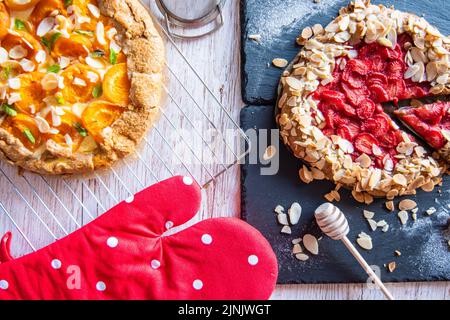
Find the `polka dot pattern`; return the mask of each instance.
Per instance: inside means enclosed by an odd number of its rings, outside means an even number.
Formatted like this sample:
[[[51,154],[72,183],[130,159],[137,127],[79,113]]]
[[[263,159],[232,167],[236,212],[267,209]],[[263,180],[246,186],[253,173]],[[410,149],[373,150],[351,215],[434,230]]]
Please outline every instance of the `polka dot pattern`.
[[[62,266],[62,265],[61,261],[57,259],[53,259],[51,262],[51,265],[53,269],[57,269],[56,270],[61,268]]]
[[[151,261],[151,267],[156,270],[157,269],[161,266],[161,264],[159,260],[155,259]]]
[[[171,221],[167,221],[165,224],[165,228],[167,229],[171,229],[173,227],[174,223]]]
[[[9,286],[9,283],[5,280],[0,280],[0,289],[3,290],[7,290]]]
[[[193,179],[190,177],[187,176],[183,177],[183,183],[186,185],[192,185],[193,183]]]
[[[110,237],[107,239],[107,243],[108,247],[113,248],[117,247],[117,246],[119,242],[119,240],[115,237]]]
[[[213,240],[211,235],[207,234],[203,234],[201,238],[201,240],[203,244],[207,245],[211,244]]]
[[[106,285],[103,281],[99,281],[98,283],[97,281],[96,288],[97,290],[101,292],[105,291],[106,289]]]
[[[201,290],[203,287],[203,282],[201,280],[197,279],[195,280],[194,280],[193,284],[193,288],[196,290]]]
[[[259,259],[256,255],[250,255],[248,258],[248,263],[253,266],[255,266],[257,263],[258,265]]]
[[[132,203],[134,200],[134,196],[132,195],[124,200],[126,201],[124,202],[128,203]]]

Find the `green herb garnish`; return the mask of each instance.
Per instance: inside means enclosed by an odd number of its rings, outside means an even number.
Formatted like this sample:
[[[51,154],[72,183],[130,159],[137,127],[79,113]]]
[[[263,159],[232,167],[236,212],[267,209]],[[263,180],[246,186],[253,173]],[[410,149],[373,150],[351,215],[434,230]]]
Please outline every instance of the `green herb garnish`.
[[[4,102],[1,106],[1,110],[2,110],[9,116],[13,117],[17,115],[17,111],[14,108],[14,107],[5,103]]]
[[[71,5],[73,4],[73,0],[64,0],[64,5],[66,8]]]
[[[35,138],[31,132],[30,129],[26,128],[25,128],[23,132],[26,138],[33,144],[35,144],[36,141]]]
[[[15,18],[14,25],[16,30],[25,30],[26,28],[25,24],[22,20],[16,19]]]
[[[11,73],[12,69],[10,66],[7,66],[3,68],[1,75],[2,80],[7,80],[9,77]]]
[[[75,33],[86,36],[93,36],[94,34],[94,32],[92,31],[87,30],[83,30],[77,29],[79,30],[74,30]]]
[[[109,59],[111,64],[114,65],[117,63],[117,58],[118,54],[114,49],[110,49],[110,54]]]
[[[47,72],[52,73],[58,73],[61,69],[61,67],[57,64],[47,67]]]
[[[43,37],[41,40],[41,43],[50,51],[52,50],[55,43],[61,36],[62,34],[59,32],[57,32],[53,34],[48,38]]]
[[[96,50],[90,54],[91,57],[96,58],[100,58],[105,56],[105,52],[102,50],[98,49]]]
[[[82,137],[86,137],[88,134],[87,130],[79,123],[76,123],[75,122],[74,127]]]
[[[92,94],[94,98],[99,98],[102,94],[103,93],[102,84],[100,84],[96,85],[93,89],[93,90]]]
[[[55,96],[57,103],[61,105],[65,103],[65,101],[63,97],[61,96],[63,95],[58,94],[56,95]]]

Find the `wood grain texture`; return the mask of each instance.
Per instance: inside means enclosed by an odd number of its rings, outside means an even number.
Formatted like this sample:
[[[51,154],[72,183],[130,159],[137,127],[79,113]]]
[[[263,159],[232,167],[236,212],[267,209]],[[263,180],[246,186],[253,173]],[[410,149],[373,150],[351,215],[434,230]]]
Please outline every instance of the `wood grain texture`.
[[[127,163],[133,170],[133,175],[125,164],[115,168],[115,174],[110,173],[99,174],[100,178],[72,179],[63,181],[56,178],[43,179],[34,175],[25,175],[43,201],[42,204],[27,184],[26,180],[15,174],[15,169],[3,164],[0,167],[0,200],[5,206],[26,235],[30,235],[32,243],[40,247],[53,241],[52,235],[40,225],[40,221],[12,188],[6,176],[12,177],[32,207],[42,213],[42,217],[58,238],[65,234],[48,212],[58,212],[58,217],[68,233],[78,229],[77,224],[85,223],[111,206],[118,200],[124,199],[129,193],[123,186],[118,177],[134,192],[155,181],[155,176],[162,178],[170,176],[169,170],[165,168],[160,159],[170,160],[169,167],[174,168],[176,173],[186,172],[173,156],[173,151],[163,144],[161,136],[171,141],[179,138],[167,119],[162,119],[158,124],[157,128],[161,134],[154,132],[148,136],[154,150],[146,146],[141,149],[141,155],[145,162],[138,162],[138,159],[128,159]],[[209,37],[194,41],[176,40],[177,44],[215,94],[216,94],[237,122],[242,104],[240,85],[239,41],[240,37],[239,22],[239,4],[237,0],[229,0],[224,8],[225,24],[223,28]],[[238,166],[235,166],[206,188],[200,218],[224,216],[238,216],[240,211],[240,179]],[[367,290],[363,285],[334,285],[300,285],[278,286],[271,298],[280,299],[382,299],[382,294],[375,290]],[[410,283],[390,285],[388,287],[398,299],[450,299],[450,283]],[[171,69],[176,70],[176,75],[199,99],[203,97],[208,105],[210,97],[197,82],[192,81],[192,74],[173,50],[168,50],[167,55]],[[16,235],[12,253],[17,257],[31,250],[23,237]],[[166,112],[175,126],[187,126],[185,117],[179,113],[173,113],[173,103],[167,98],[169,106]],[[0,233],[15,229],[10,219],[0,209]],[[194,107],[186,108],[189,118],[199,121],[203,120]],[[168,80],[171,91],[180,90],[173,75],[168,74]],[[212,108],[208,115],[216,121],[227,120]],[[205,169],[193,166],[193,171],[203,177],[207,175]],[[200,144],[195,143],[195,147],[201,157],[208,157]],[[189,102],[181,98],[178,103],[182,106]],[[178,150],[181,157],[185,155],[184,150]],[[146,0],[145,4],[149,5],[154,1]],[[51,210],[45,210],[44,202]],[[99,205],[93,195],[101,201]],[[217,165],[210,166],[218,171]],[[200,130],[208,130],[200,125]],[[157,150],[160,157],[154,155]],[[58,197],[53,194],[56,190]],[[2,171],[8,174],[3,176]]]

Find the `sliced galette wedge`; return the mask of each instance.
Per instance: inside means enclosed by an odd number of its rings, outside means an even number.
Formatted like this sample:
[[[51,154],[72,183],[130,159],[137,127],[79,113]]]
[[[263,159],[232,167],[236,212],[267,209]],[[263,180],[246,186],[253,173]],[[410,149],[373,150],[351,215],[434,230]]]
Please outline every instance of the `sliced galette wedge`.
[[[450,162],[450,102],[441,102],[443,101],[416,107],[405,107],[395,111],[395,113],[399,119],[425,141],[429,145],[435,150],[448,162]]]
[[[281,137],[294,154],[308,164],[313,174],[304,173],[307,167],[301,168],[300,177],[308,183],[311,176],[323,177],[350,189],[358,201],[369,203],[374,196],[395,197],[399,195],[414,194],[419,187],[430,190],[441,181],[445,166],[436,160],[407,132],[401,130],[384,110],[381,103],[441,94],[448,94],[450,90],[448,62],[449,58],[450,40],[422,18],[379,5],[371,5],[369,1],[354,1],[346,8],[340,9],[340,15],[325,28],[313,27],[311,32],[301,32],[309,37],[297,39],[304,45],[281,79],[278,103],[277,121],[281,129]]]

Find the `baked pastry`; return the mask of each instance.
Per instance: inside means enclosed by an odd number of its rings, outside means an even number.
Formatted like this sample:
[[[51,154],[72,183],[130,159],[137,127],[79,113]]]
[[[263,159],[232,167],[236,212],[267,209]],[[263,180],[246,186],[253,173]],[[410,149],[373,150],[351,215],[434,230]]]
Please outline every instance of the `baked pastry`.
[[[443,159],[450,163],[450,102],[443,102],[442,101],[415,107],[405,107],[395,111],[395,113],[400,120],[418,135],[435,150],[440,154]]]
[[[160,102],[164,56],[164,44],[149,14],[138,0],[34,0],[28,1],[6,0],[0,2],[0,94],[2,101],[0,109],[0,156],[10,163],[38,173],[49,174],[62,174],[85,173],[96,169],[108,167],[118,160],[132,153],[157,117]]]
[[[351,189],[356,200],[367,203],[373,202],[373,196],[393,198],[399,195],[414,194],[419,186],[430,192],[440,181],[446,169],[444,164],[433,158],[410,134],[401,130],[384,110],[382,102],[421,97],[429,95],[446,94],[450,93],[449,60],[450,38],[444,36],[424,19],[411,14],[357,0],[341,10],[339,16],[324,28],[319,25],[303,30],[298,42],[304,46],[281,79],[276,120],[280,127],[281,138],[294,154],[308,164],[310,168],[304,166],[300,171],[300,176],[304,182],[325,178],[334,181],[338,187],[343,186]]]

